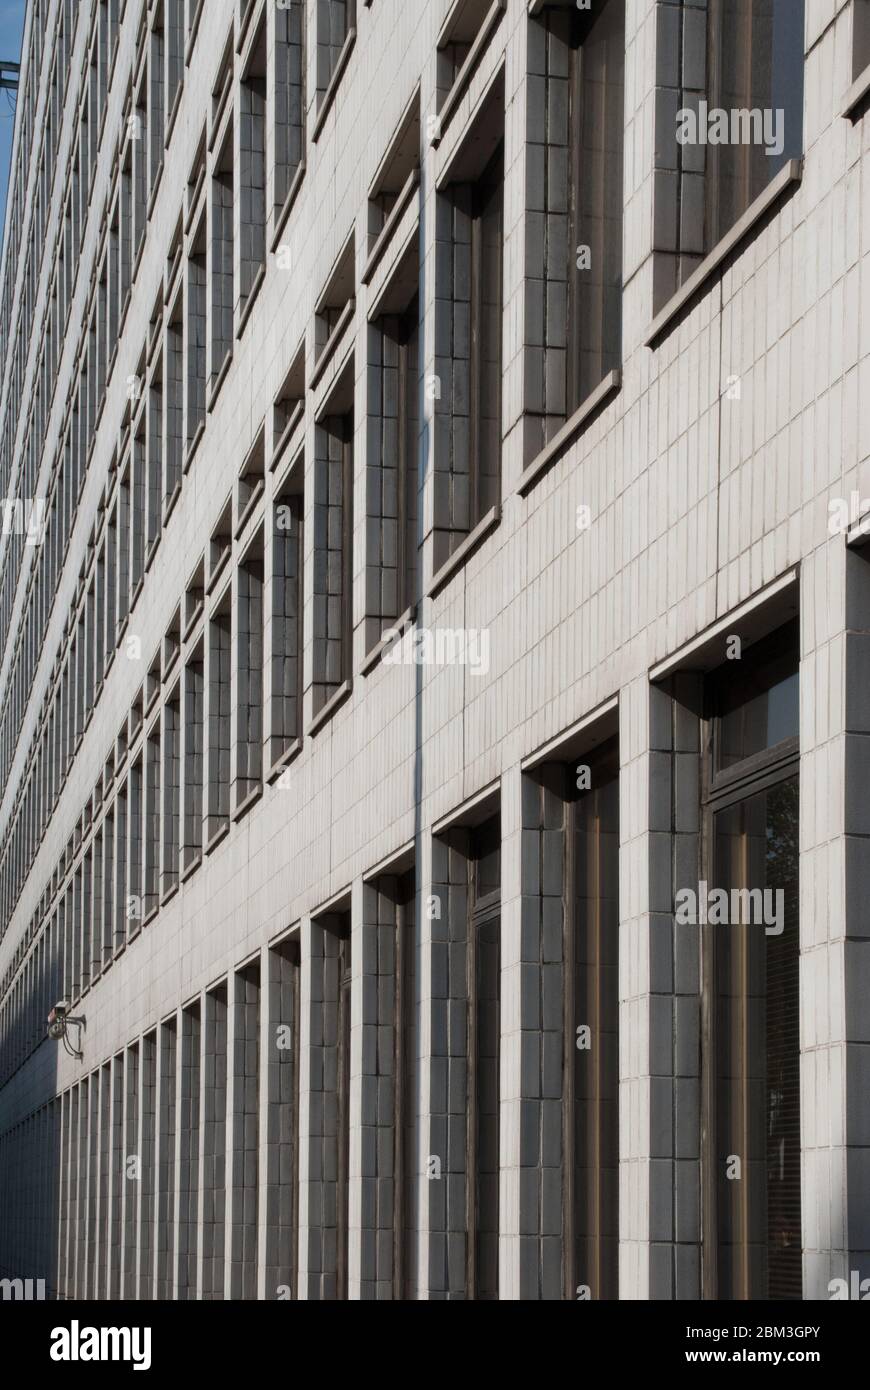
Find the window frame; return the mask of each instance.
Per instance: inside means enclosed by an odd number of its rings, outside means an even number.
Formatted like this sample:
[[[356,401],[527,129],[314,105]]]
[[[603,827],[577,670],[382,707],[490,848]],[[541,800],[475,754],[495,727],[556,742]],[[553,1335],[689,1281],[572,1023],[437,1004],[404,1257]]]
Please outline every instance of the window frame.
[[[717,772],[715,758],[721,694],[730,672],[727,663],[706,675],[700,731],[701,773],[699,879],[718,886],[718,868],[715,844],[715,821],[717,814],[795,778],[800,799],[800,737],[789,737],[740,761],[724,772]],[[720,1000],[715,933],[722,928],[707,921],[700,926],[700,1124],[699,1147],[701,1203],[701,1299],[719,1300],[719,1207],[717,1170],[718,1032],[716,1017]],[[796,672],[800,671],[800,651],[796,622],[792,622],[752,646],[752,669],[762,669],[783,654],[792,631]],[[751,1290],[744,1266],[735,1298],[767,1297]],[[746,1068],[746,1056],[743,1052],[742,1067]]]

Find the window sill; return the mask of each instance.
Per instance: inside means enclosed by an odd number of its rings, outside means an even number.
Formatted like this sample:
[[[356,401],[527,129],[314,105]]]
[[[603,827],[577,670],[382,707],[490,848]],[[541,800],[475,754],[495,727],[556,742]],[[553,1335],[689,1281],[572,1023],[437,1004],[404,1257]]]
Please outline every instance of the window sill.
[[[409,176],[398,198],[372,248],[362,274],[362,283],[368,285],[392,238],[420,182],[420,170],[417,166]]]
[[[205,591],[206,597],[210,596],[213,592],[227,569],[230,559],[231,549],[229,546],[224,552],[218,562],[209,576]]]
[[[445,129],[455,113],[494,31],[498,24],[506,8],[506,0],[494,0],[493,5],[487,13],[464,61],[438,112],[436,128],[430,142],[432,146],[438,148]],[[444,46],[442,41],[438,47]]]
[[[167,307],[175,297],[177,291],[180,287],[181,273],[181,268],[183,259],[180,248],[176,255],[172,265],[167,275],[164,296],[164,306]]]
[[[351,297],[346,304],[339,317],[316,362],[311,376],[310,389],[315,390],[321,381],[330,362],[335,354],[340,341],[348,324],[354,315],[356,303],[355,298]]]
[[[523,497],[549,469],[563,452],[578,435],[602,405],[621,387],[621,370],[615,369],[608,373],[552,439],[522,473],[516,490]]]
[[[190,30],[185,49],[185,66],[190,66],[192,55],[198,34],[199,24],[204,5],[204,0],[198,0],[193,18],[191,23]]]
[[[205,855],[207,856],[211,854],[229,833],[230,825],[228,819],[227,822],[214,832],[208,841],[205,848]]]
[[[785,192],[802,181],[802,159],[791,159],[780,172],[754,201],[734,226],[701,263],[686,282],[672,297],[655,317],[644,340],[645,346],[651,347],[663,332],[683,310],[689,302],[720,268],[726,260]]]
[[[233,359],[233,349],[228,349],[218,372],[212,379],[208,394],[207,405],[207,410],[209,414],[213,411],[218,395],[227,375]]]
[[[199,602],[182,633],[182,641],[187,644],[193,645],[196,636],[198,636],[197,629],[203,616],[204,606],[202,602]]]
[[[301,739],[296,738],[278,759],[273,763],[266,776],[266,780],[269,785],[274,784],[299,754],[303,745]]]
[[[166,685],[180,660],[180,653],[177,648],[164,666],[162,674],[162,683]]]
[[[165,527],[175,508],[181,493],[181,485],[179,481],[175,486],[171,495],[167,500],[164,505],[162,522]]]
[[[306,164],[303,157],[291,181],[287,195],[281,208],[277,210],[270,248],[273,253],[277,250],[281,236],[284,230],[295,202],[305,174]]]
[[[188,442],[183,465],[183,473],[187,475],[205,430],[205,423],[201,422],[197,427],[196,431],[192,439]]]
[[[469,557],[487,537],[500,524],[501,512],[500,506],[494,506],[486,514],[473,530],[468,534],[454,553],[437,571],[430,582],[427,592],[427,597],[434,598],[463,566]]]
[[[162,158],[155,175],[153,185],[148,199],[146,220],[150,222],[153,214],[162,180],[164,165]]]
[[[843,118],[856,120],[860,118],[858,111],[864,106],[865,100],[870,92],[870,66],[869,64],[848,89],[841,114]],[[863,115],[863,109],[860,114]]]
[[[312,721],[308,731],[309,736],[313,737],[318,733],[350,695],[352,690],[352,680],[348,679],[341,684]]]
[[[261,263],[256,273],[244,305],[239,314],[239,321],[236,335],[237,339],[241,339],[252,310],[264,282],[266,273],[266,265]]]
[[[320,106],[315,120],[312,132],[312,143],[316,144],[321,133],[327,116],[334,102],[339,85],[347,65],[356,40],[356,27],[351,27],[348,32],[345,42],[337,60],[335,69],[328,85],[322,94]]]
[[[300,399],[292,411],[288,422],[275,446],[269,468],[269,472],[274,472],[278,466],[296,432],[298,427],[304,416],[304,400]]]
[[[261,478],[257,482],[251,496],[243,508],[236,526],[233,538],[238,541],[251,520],[255,515],[264,496],[265,486],[265,480]]]
[[[163,891],[160,900],[160,906],[162,907],[168,903],[179,891],[179,885],[177,881]]]
[[[180,108],[184,89],[184,74],[182,72],[169,115],[166,123],[164,141],[164,150],[168,150]]]
[[[154,905],[144,917],[142,923],[142,929],[149,925],[157,916],[159,911],[159,905]]]
[[[235,824],[241,821],[254,805],[261,799],[263,790],[262,785],[260,785],[247,794],[243,800],[238,804],[232,814],[232,819]]]
[[[183,870],[180,877],[180,881],[183,885],[200,866],[202,862],[202,851],[197,849],[195,857]]]
[[[362,663],[361,672],[364,676],[368,676],[376,667],[379,663],[383,654],[413,626],[416,615],[416,605],[410,605],[401,616],[396,619],[388,630],[392,634],[399,634],[388,637],[383,634],[378,642],[367,655]]]

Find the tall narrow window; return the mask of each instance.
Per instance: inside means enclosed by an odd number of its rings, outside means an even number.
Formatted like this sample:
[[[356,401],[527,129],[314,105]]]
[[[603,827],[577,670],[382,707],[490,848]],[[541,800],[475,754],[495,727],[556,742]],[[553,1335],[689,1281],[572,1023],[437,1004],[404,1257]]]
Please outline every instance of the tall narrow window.
[[[150,39],[148,62],[148,194],[149,200],[153,197],[163,165],[165,126],[165,92],[163,7],[160,3],[155,12]]]
[[[240,225],[240,300],[243,312],[265,269],[266,189],[266,102],[267,68],[266,26],[264,17],[254,40],[240,88],[240,192],[241,202]]]
[[[450,166],[450,176],[438,196],[436,212],[438,251],[435,291],[439,309],[435,326],[435,370],[436,390],[434,403],[435,569],[439,570],[480,523],[490,519],[500,504],[502,435],[501,414],[503,296],[504,172],[504,85],[499,78]]]
[[[160,1071],[157,1164],[156,1252],[155,1269],[156,1283],[155,1295],[158,1300],[172,1300],[174,1291],[173,1254],[175,1214],[176,1071],[177,1057],[177,1021],[174,1017],[161,1025],[159,1067]]]
[[[224,1263],[225,1239],[227,1079],[227,985],[223,984],[205,995],[206,1003],[202,1070],[203,1110],[203,1194],[205,1201],[202,1228],[203,1253],[202,1270],[202,1298],[208,1300],[221,1300],[224,1295]]]
[[[266,1226],[269,1236],[266,1249],[266,1296],[274,1296],[274,1290],[281,1290],[283,1297],[297,1298],[298,1232],[299,999],[300,954],[298,940],[280,943],[268,952],[270,1033],[265,1095],[269,1116],[269,1133],[274,1139],[267,1149]]]
[[[721,1299],[801,1299],[802,1293],[800,1158],[798,839],[798,624],[792,623],[710,676],[707,683],[708,714],[705,768],[708,857],[707,872],[711,889],[724,890],[726,904],[715,904],[711,893],[706,925],[702,927],[703,983],[709,1003],[703,1074],[704,1102],[705,1259],[704,1294]]]
[[[472,527],[500,500],[502,345],[502,271],[504,167],[501,149],[488,166],[474,188],[471,231],[471,387],[470,436]]]
[[[230,599],[227,595],[209,621],[208,672],[208,736],[207,845],[228,826],[230,807],[231,679],[231,614]]]
[[[548,3],[529,23],[530,80],[527,131],[531,158],[541,175],[529,183],[526,199],[527,224],[535,234],[529,238],[526,260],[528,317],[527,322],[525,392],[527,427],[523,450],[529,463],[621,361],[625,0],[603,0],[588,11]]]
[[[161,535],[162,527],[163,453],[163,365],[161,357],[156,364],[148,390],[147,427],[147,528],[146,555],[149,559]]]
[[[144,578],[146,521],[146,475],[147,455],[144,412],[141,412],[133,440],[130,473],[130,607],[132,607]]]
[[[180,689],[177,683],[174,690],[165,702],[162,717],[163,751],[163,788],[161,895],[165,895],[178,885],[180,827],[180,761],[181,739],[181,704]]]
[[[567,981],[565,1151],[570,1167],[566,1173],[567,1215],[570,1222],[570,1247],[566,1253],[567,1297],[575,1298],[577,1288],[584,1285],[595,1299],[618,1299],[618,1263],[619,1059],[618,1055],[619,965],[619,808],[618,749],[614,740],[589,759],[589,788],[577,792],[576,766],[567,768],[569,838],[565,860],[567,916],[565,955]]]
[[[337,72],[347,44],[352,39],[355,23],[356,0],[321,0],[317,7],[317,87],[320,98],[327,92]]]
[[[223,369],[232,351],[234,303],[234,258],[233,203],[234,195],[233,134],[230,128],[216,161],[211,186],[211,334],[210,389],[215,392]]]
[[[124,1152],[124,1054],[118,1054],[112,1060],[111,1113],[111,1186],[109,1204],[109,1216],[110,1234],[108,1255],[109,1271],[107,1298],[115,1302],[121,1298],[121,1257],[123,1234],[121,1222],[122,1214],[122,1189],[125,1179]]]
[[[173,506],[180,488],[183,462],[183,408],[184,356],[182,296],[180,292],[168,314],[165,339],[164,398],[165,405],[164,420],[162,505],[164,522]]]
[[[140,1206],[138,1237],[139,1274],[138,1299],[149,1300],[154,1297],[154,1261],[156,1156],[157,1033],[153,1031],[142,1039],[140,1077],[140,1136],[138,1189]]]
[[[195,1300],[197,1293],[198,1196],[199,1186],[201,1060],[200,1003],[194,1003],[182,1012],[180,1115],[179,1221],[177,1257],[178,1297],[181,1301]]]
[[[660,308],[737,223],[791,159],[800,157],[803,149],[804,43],[805,0],[711,0],[705,8],[685,7],[683,38],[672,61],[665,62],[674,74],[665,81],[672,89],[657,106],[655,150],[655,224],[654,300]]]
[[[748,113],[737,140],[707,144],[708,172],[706,183],[706,246],[715,246],[789,159],[802,153],[804,39],[804,0],[713,0],[708,11],[708,57],[710,109]],[[764,122],[772,117],[772,140],[765,138]]]
[[[274,203],[276,217],[280,217],[304,158],[305,106],[305,0],[291,0],[276,11],[274,42]]]
[[[202,646],[200,642],[193,656],[185,665],[183,681],[184,723],[184,747],[182,871],[186,871],[200,858],[202,850],[203,791],[204,680]]]
[[[165,59],[166,63],[165,84],[166,122],[168,128],[173,118],[183,76],[185,39],[184,30],[184,18],[185,0],[165,0],[164,30],[165,40]]]
[[[190,456],[204,426],[205,413],[207,365],[206,312],[206,222],[204,213],[191,238],[186,270],[186,354],[184,414],[185,463]]]
[[[351,411],[344,415],[328,416],[321,421],[316,431],[316,446],[314,512],[315,550],[314,605],[314,656],[315,714],[319,711],[350,677],[352,630],[352,512],[354,415]]]
[[[143,900],[143,764],[141,754],[131,766],[128,782],[128,866],[127,873],[128,895],[125,911],[128,939],[132,939],[141,928],[144,916]]]
[[[235,992],[233,1139],[233,1168],[231,1224],[232,1278],[230,1297],[251,1300],[257,1299],[259,1186],[260,1004],[260,962],[255,962],[235,976]]]
[[[160,803],[161,789],[161,774],[160,719],[150,731],[145,743],[145,797],[143,922],[159,905],[160,838],[161,807]]]
[[[370,439],[375,433],[375,449],[369,457],[368,469],[371,480],[368,526],[371,534],[366,572],[367,646],[371,649],[394,622],[416,604],[418,593],[418,513],[420,422],[419,300],[415,293],[404,313],[383,315],[369,327],[370,352]]]
[[[317,1030],[311,1046],[312,1078],[309,1185],[313,1229],[310,1235],[308,1298],[319,1300],[343,1300],[348,1298],[349,1181],[349,1112],[351,965],[351,924],[349,911],[335,911],[312,922],[312,971],[315,982]]]
[[[500,818],[496,816],[472,832],[470,844],[470,884],[467,986],[470,1004],[469,1069],[469,1132],[470,1160],[468,1178],[468,1262],[467,1285],[470,1297],[479,1300],[498,1299],[500,1031],[500,989],[501,833]]]
[[[137,1277],[136,1266],[139,1182],[128,1177],[129,1168],[126,1164],[122,1189],[122,1218],[123,1239],[121,1293],[123,1299],[132,1300],[137,1298]],[[135,1044],[127,1048],[124,1075],[124,1111],[123,1122],[125,1155],[139,1157],[139,1047]]]
[[[238,680],[235,808],[239,807],[262,786],[263,706],[263,584],[264,574],[262,528],[249,548],[238,569],[237,674]]]
[[[275,766],[302,734],[303,576],[304,461],[301,456],[288,482],[278,496],[273,508],[272,574],[270,763]]]

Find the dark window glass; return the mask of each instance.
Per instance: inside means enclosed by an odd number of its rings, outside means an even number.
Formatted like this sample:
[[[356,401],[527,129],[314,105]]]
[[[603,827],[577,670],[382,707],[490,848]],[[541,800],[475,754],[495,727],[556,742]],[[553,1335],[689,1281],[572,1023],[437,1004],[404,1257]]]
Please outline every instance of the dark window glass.
[[[607,373],[621,363],[624,100],[625,0],[609,0],[588,24],[581,13],[576,18],[580,42],[574,53],[571,102],[572,176],[571,241],[569,252],[571,294],[568,366],[568,414],[579,407]]]
[[[796,623],[749,649],[742,658],[729,663],[717,679],[715,747],[716,771],[722,771],[798,735],[799,731],[799,700],[798,677],[793,653],[797,640]]]
[[[751,914],[751,921],[738,923],[732,910],[728,925],[714,927],[717,986],[716,1033],[716,1146],[719,1298],[800,1299],[801,1287],[798,871],[798,780],[796,776],[715,815],[716,884],[727,889],[761,889],[770,895]],[[728,1171],[735,1155],[743,1166],[739,1179]],[[777,917],[777,894],[781,894],[781,908]]]
[[[708,1002],[704,1048],[705,1130],[704,1145],[706,1193],[704,1284],[706,1295],[726,1299],[799,1299],[803,1292],[801,1267],[798,800],[798,628],[796,620],[767,637],[711,677],[713,720],[711,788],[708,798],[711,861],[708,868],[711,890],[721,890],[708,903],[709,918],[703,929],[704,986]]]
[[[503,151],[501,147],[474,188],[472,228],[472,333],[471,338],[472,372],[471,456],[475,477],[473,523],[478,522],[500,499],[502,342],[503,226],[503,196],[504,180]]]
[[[499,1160],[500,974],[500,819],[496,816],[472,834],[473,878],[473,903],[469,962],[472,1036],[470,1051],[473,1063],[469,1080],[472,1102],[472,1157],[470,1195],[474,1208],[469,1221],[469,1232],[474,1231],[474,1241],[468,1243],[473,1257],[473,1270],[468,1282],[469,1293],[477,1300],[498,1299]]]
[[[587,1286],[594,1299],[618,1299],[618,1264],[619,1060],[618,1055],[619,817],[618,750],[614,742],[592,765],[592,787],[579,795],[573,806],[573,833],[568,862],[573,881],[567,948],[570,954],[572,987],[567,1033],[571,1060],[571,1100],[566,1144],[573,1157],[571,1173],[573,1243],[571,1287]]]
[[[801,155],[803,139],[804,0],[711,0],[708,29],[709,109],[767,113],[772,138],[762,138],[758,128],[732,142],[706,145],[708,164],[706,244],[709,250],[722,238],[790,158]]]

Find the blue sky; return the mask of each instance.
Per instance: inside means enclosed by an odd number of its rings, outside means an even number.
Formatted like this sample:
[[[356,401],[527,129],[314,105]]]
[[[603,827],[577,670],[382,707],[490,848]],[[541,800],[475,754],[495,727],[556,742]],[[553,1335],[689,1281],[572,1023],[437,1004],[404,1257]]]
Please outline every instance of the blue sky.
[[[0,59],[8,61],[20,61],[21,38],[26,7],[26,0],[0,0]],[[14,120],[12,106],[8,98],[14,99],[14,94],[0,91],[0,239],[5,219],[6,198]]]

